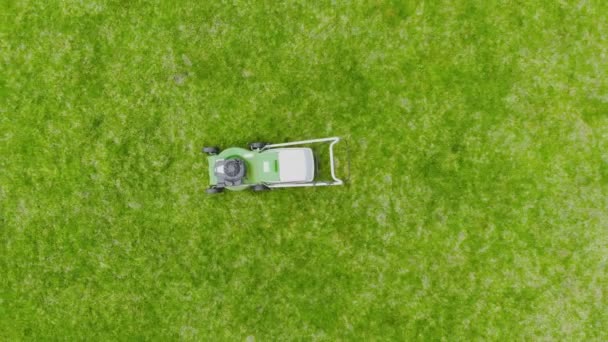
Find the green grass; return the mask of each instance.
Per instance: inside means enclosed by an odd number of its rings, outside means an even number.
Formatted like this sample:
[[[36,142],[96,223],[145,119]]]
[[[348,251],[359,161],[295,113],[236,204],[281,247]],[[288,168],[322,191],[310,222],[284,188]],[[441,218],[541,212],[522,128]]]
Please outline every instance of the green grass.
[[[471,1],[260,2],[28,1],[4,0],[0,8],[0,340],[364,340],[608,340],[608,2],[598,0],[549,2]],[[241,146],[256,140],[279,142],[336,135],[345,138],[350,145],[351,179],[345,187],[284,190],[264,194],[230,193],[215,197],[205,196],[207,164],[199,149],[204,145]]]

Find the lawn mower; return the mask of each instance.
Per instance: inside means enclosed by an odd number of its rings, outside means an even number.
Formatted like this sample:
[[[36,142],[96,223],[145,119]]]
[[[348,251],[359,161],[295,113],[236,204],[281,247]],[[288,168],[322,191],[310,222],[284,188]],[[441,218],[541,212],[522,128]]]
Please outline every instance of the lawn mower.
[[[333,146],[340,141],[340,137],[334,137],[275,144],[260,142],[249,143],[249,149],[237,147],[228,148],[222,151],[216,147],[204,147],[203,152],[208,154],[210,187],[205,191],[209,194],[221,193],[225,189],[238,191],[250,188],[254,191],[267,191],[274,188],[305,187],[343,185],[343,181],[336,177],[335,172]],[[311,148],[301,146],[315,143],[329,143],[329,157],[331,176],[333,180],[315,180],[318,158],[316,158]]]

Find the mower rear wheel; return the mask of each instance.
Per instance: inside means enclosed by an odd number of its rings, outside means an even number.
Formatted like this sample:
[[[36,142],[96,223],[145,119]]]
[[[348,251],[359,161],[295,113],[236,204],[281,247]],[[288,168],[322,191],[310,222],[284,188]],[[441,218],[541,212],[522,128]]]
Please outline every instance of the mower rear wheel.
[[[255,150],[259,150],[263,148],[264,147],[270,143],[262,142],[252,142],[254,143],[250,143],[249,146],[250,150],[254,151]]]
[[[252,189],[255,192],[260,192],[272,190],[267,186],[262,184],[257,184],[253,186]]]

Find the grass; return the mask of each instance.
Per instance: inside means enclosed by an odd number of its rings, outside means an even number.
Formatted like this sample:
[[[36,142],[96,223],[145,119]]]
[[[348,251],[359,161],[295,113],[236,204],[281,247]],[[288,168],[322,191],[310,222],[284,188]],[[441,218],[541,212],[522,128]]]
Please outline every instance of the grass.
[[[180,1],[5,1],[0,7],[0,339],[9,340],[435,340],[608,340],[608,16],[608,3],[597,0],[549,2],[473,1],[258,2]],[[206,162],[199,150],[203,145],[238,146],[257,140],[279,142],[336,135],[346,139],[350,147],[351,178],[345,187],[275,191],[266,194],[232,193],[206,197]]]

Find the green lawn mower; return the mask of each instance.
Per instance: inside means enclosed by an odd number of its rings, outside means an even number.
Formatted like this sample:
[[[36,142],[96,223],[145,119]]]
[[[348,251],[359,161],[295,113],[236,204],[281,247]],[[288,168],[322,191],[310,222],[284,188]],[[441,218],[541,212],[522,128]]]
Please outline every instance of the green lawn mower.
[[[274,188],[305,187],[342,185],[343,181],[336,177],[335,172],[333,146],[341,140],[337,137],[326,138],[275,144],[257,142],[249,144],[249,149],[234,147],[228,148],[222,151],[216,147],[203,147],[203,152],[208,154],[210,187],[205,191],[209,194],[221,193],[226,189],[238,191],[250,188],[254,191],[267,191]],[[311,148],[301,146],[316,143],[329,143],[329,156],[331,176],[333,180],[315,180],[317,159]]]

